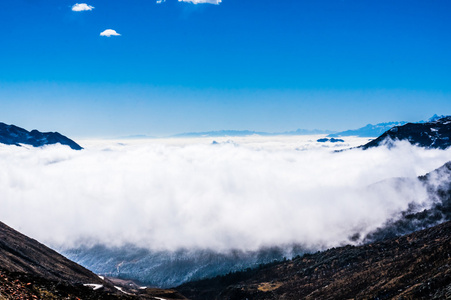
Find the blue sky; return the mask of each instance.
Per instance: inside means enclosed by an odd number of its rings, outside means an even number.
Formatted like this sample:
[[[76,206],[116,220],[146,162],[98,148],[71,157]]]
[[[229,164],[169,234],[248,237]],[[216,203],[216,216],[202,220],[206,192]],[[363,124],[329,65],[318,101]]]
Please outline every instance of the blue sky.
[[[76,137],[107,137],[133,134],[164,135],[183,132],[227,129],[267,131],[282,131],[300,128],[341,130],[360,127],[370,123],[402,120],[413,121],[427,118],[434,114],[451,114],[451,4],[448,0],[422,1],[303,0],[281,1],[224,0],[216,5],[168,0],[159,4],[152,0],[104,0],[78,1],[93,7],[91,11],[72,11],[77,1],[57,0],[4,0],[0,13],[0,121],[32,129],[61,132]],[[120,36],[99,36],[106,29],[114,29]]]

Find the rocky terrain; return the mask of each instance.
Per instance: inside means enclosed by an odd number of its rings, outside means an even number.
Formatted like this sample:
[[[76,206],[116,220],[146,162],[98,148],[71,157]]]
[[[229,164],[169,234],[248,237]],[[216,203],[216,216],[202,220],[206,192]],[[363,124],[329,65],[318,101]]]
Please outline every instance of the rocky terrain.
[[[191,299],[322,299],[451,299],[451,222],[446,222],[431,228],[401,237],[361,246],[346,246],[329,250],[263,266],[257,269],[234,273],[205,280],[184,284],[176,289]]]
[[[141,288],[132,282],[117,279],[100,277],[68,259],[35,240],[31,239],[0,222],[0,300],[11,299],[164,299],[186,299],[175,291],[146,288]]]
[[[385,144],[391,146],[393,140],[406,140],[412,144],[427,148],[445,149],[451,146],[451,115],[434,121],[423,123],[410,123],[400,126],[396,126],[387,131],[377,138],[362,146],[363,149],[366,149],[379,146]]]
[[[19,146],[22,144],[30,145],[36,147],[40,147],[45,145],[58,144],[66,145],[75,150],[79,150],[84,149],[72,140],[64,136],[57,132],[41,132],[37,130],[33,130],[30,132],[22,128],[18,127],[14,125],[8,125],[0,122],[0,143]]]
[[[101,279],[93,273],[68,259],[42,244],[22,234],[0,222],[0,265],[2,269],[12,272],[25,273],[34,275],[44,277],[50,280],[63,281],[69,281],[75,283],[85,283],[102,284]]]

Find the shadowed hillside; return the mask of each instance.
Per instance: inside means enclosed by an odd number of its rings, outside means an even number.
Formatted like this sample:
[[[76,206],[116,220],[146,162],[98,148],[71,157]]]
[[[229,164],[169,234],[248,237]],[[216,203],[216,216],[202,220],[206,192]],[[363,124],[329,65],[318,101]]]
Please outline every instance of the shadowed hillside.
[[[185,284],[176,289],[191,299],[346,299],[449,299],[451,295],[451,221],[440,225],[402,237],[357,247],[347,246],[316,253],[286,261],[263,266],[257,269],[234,273],[219,277]]]
[[[81,266],[71,261],[42,244],[20,233],[0,222],[0,300],[11,299],[156,299],[164,297],[164,299],[186,299],[175,291],[157,289],[141,288],[132,282],[128,282],[115,279],[102,278]]]

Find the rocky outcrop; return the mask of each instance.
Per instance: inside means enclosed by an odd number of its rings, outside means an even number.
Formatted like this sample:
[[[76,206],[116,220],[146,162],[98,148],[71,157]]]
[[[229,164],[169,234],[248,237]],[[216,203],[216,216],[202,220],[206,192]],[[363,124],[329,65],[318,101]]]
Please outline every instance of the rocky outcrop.
[[[0,300],[9,299],[137,299],[187,299],[175,291],[147,288],[141,288],[133,282],[100,277],[90,271],[68,259],[42,244],[22,234],[0,222]]]
[[[391,146],[392,142],[398,140],[402,141],[404,140],[418,146],[428,148],[445,149],[451,146],[451,115],[431,122],[421,123],[408,123],[402,126],[396,126],[387,131],[377,138],[362,146],[363,149],[366,149],[386,144],[386,145]]]
[[[40,147],[45,145],[58,144],[66,145],[75,150],[79,150],[84,149],[72,140],[64,136],[57,132],[41,132],[37,130],[33,130],[30,132],[22,128],[18,127],[14,125],[8,125],[0,122],[0,143],[19,146],[22,144],[30,145],[36,147]]]

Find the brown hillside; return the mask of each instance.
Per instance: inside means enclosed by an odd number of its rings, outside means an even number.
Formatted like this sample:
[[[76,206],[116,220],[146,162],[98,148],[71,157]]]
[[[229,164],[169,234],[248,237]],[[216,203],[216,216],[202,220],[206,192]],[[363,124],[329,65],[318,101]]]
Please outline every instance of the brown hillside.
[[[176,289],[191,299],[329,299],[451,299],[451,221],[440,225],[405,236],[385,241],[357,247],[349,246],[331,249],[323,252],[296,258],[292,260],[265,266],[255,270],[251,270],[182,285]]]

